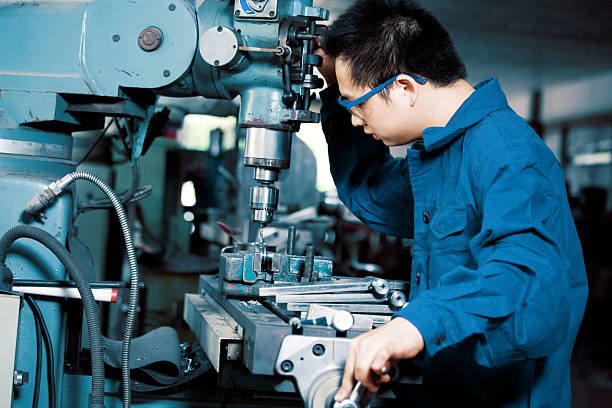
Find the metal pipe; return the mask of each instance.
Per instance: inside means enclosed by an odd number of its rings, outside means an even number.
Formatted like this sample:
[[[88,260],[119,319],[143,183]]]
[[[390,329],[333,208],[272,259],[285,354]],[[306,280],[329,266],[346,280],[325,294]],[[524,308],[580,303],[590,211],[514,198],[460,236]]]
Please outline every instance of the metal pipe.
[[[295,248],[296,234],[296,227],[292,225],[288,228],[287,248],[286,251],[287,256],[288,255],[294,255]]]
[[[27,287],[31,286],[40,287],[61,287],[59,288],[68,287],[76,287],[76,283],[74,281],[56,280],[46,280],[24,279],[14,279],[12,284],[16,287]],[[129,282],[111,281],[99,281],[97,282],[90,282],[90,286],[92,289],[99,288],[101,289],[106,288],[126,288],[130,286]],[[141,289],[143,286],[141,283]]]
[[[44,245],[60,260],[73,280],[77,283],[86,317],[91,347],[92,371],[92,390],[90,403],[91,407],[99,408],[104,406],[104,369],[99,311],[90,287],[88,277],[80,268],[66,248],[54,237],[44,230],[31,226],[22,225],[11,228],[0,239],[0,265],[5,265],[9,249],[16,240],[22,238],[32,239]]]
[[[129,361],[130,347],[139,295],[139,284],[140,280],[138,266],[127,215],[118,196],[107,184],[97,177],[89,173],[81,171],[76,171],[65,176],[61,179],[52,183],[37,196],[30,200],[26,206],[25,211],[31,215],[36,216],[53,203],[57,196],[61,194],[68,186],[78,179],[87,180],[98,186],[108,197],[116,211],[124,238],[130,271],[130,289],[129,302],[122,345],[121,362],[123,406],[127,408],[131,405],[131,391]]]
[[[306,245],[305,258],[306,256],[304,267],[304,271],[303,282],[310,282],[312,278],[314,266],[314,245]]]

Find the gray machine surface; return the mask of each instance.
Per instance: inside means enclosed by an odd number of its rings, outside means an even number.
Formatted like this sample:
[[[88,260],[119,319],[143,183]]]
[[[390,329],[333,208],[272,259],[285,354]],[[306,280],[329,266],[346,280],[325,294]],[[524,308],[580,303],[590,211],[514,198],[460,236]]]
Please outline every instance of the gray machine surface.
[[[259,377],[265,389],[271,388],[278,393],[299,392],[306,408],[321,408],[330,407],[339,385],[351,338],[368,331],[386,322],[397,307],[390,305],[395,302],[395,297],[389,297],[389,288],[396,294],[406,289],[406,283],[375,278],[339,278],[331,277],[325,282],[262,283],[257,289],[257,293],[233,298],[224,293],[220,282],[224,277],[220,276],[200,276],[199,294],[186,294],[184,317],[222,378],[231,376],[235,368],[230,362],[241,362],[250,374]],[[306,302],[297,310],[282,296],[299,296],[313,301]],[[419,383],[418,376],[411,372],[408,376],[410,383]],[[263,381],[261,376],[267,377],[269,381]]]
[[[0,406],[6,407],[10,406],[13,387],[17,385],[26,385],[22,379],[19,383],[14,366],[17,336],[18,320],[20,304],[20,297],[13,295],[0,293],[0,320],[3,326],[3,333],[0,337]]]

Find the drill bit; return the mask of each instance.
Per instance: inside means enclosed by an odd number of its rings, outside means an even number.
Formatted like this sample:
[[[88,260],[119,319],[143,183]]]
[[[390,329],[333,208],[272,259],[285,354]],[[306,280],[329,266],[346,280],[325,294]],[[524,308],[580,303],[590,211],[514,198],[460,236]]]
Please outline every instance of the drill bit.
[[[264,240],[264,236],[263,232],[264,230],[264,226],[261,224],[260,223],[258,234],[258,243],[261,245],[265,245]]]

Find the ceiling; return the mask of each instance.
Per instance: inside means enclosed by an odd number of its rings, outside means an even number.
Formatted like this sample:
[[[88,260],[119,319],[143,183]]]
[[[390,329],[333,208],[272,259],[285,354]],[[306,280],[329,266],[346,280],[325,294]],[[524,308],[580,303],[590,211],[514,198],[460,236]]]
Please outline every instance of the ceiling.
[[[508,0],[502,1],[480,0],[422,0],[421,4],[434,13],[450,32],[454,39],[459,52],[467,65],[470,82],[474,83],[491,76],[497,76],[508,93],[522,93],[549,86],[578,80],[612,71],[612,0]],[[353,0],[315,0],[314,3],[331,11],[332,19],[352,4]]]

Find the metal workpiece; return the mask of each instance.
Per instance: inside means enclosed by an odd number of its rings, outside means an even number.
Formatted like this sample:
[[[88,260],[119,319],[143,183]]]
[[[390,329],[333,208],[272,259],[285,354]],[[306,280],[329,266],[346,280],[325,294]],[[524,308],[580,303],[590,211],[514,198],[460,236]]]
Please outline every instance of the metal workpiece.
[[[264,251],[260,250],[255,244],[242,250],[237,247],[230,247],[221,253],[220,262],[220,273],[219,288],[226,296],[256,298],[261,290],[268,286],[278,286],[273,282],[300,282],[304,274],[306,263],[306,257],[298,255],[289,255],[285,253],[277,253],[275,249],[266,247]],[[312,259],[313,270],[320,281],[325,281],[331,279],[333,272],[333,263],[331,259],[317,256]]]
[[[341,310],[345,310],[352,313],[377,314],[384,315],[392,315],[397,311],[393,309],[388,305],[384,304],[370,304],[348,303],[344,304],[340,303],[322,303],[319,305]],[[293,302],[285,304],[288,311],[299,312],[307,312],[311,304],[309,303],[304,303]]]
[[[335,277],[329,281],[323,282],[299,283],[301,284],[291,283],[274,285],[273,287],[267,287],[259,289],[258,296],[271,296],[295,294],[315,294],[357,292],[366,292],[370,291],[371,285],[373,278],[341,278]],[[394,290],[406,291],[408,287],[406,282],[400,281],[387,281],[390,287]]]
[[[313,408],[330,407],[333,403],[333,398],[340,385],[344,366],[350,345],[350,339],[342,338],[326,338],[290,335],[283,339],[275,365],[276,374],[293,377],[307,408]]]
[[[274,296],[275,301],[279,303],[330,303],[334,302],[343,303],[383,303],[387,302],[387,299],[374,297],[371,293],[348,292],[346,293],[319,293],[309,294],[311,293],[303,294],[280,294]]]
[[[319,304],[326,303],[367,304],[388,304],[394,310],[398,310],[402,308],[407,304],[406,295],[401,291],[391,291],[386,298],[375,297],[370,293],[351,292],[345,293],[341,293],[289,294],[282,294],[274,296],[275,301],[279,303],[315,303]]]

